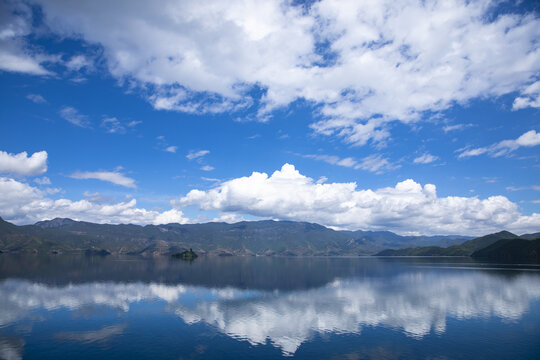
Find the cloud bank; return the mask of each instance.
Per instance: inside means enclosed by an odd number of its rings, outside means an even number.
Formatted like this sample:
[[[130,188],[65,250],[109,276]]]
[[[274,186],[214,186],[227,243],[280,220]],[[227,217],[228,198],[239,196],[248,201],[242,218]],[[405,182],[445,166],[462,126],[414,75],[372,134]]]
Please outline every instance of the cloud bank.
[[[540,70],[540,19],[533,13],[508,12],[496,1],[482,0],[476,1],[454,0],[450,1],[388,0],[371,2],[348,0],[340,1],[322,0],[309,5],[295,5],[291,2],[278,0],[188,1],[162,1],[159,6],[143,1],[116,1],[66,2],[62,0],[34,0],[42,9],[46,26],[57,36],[79,39],[102,48],[106,67],[112,76],[144,89],[144,96],[158,109],[195,113],[231,112],[249,109],[254,118],[267,121],[273,110],[285,107],[299,99],[315,106],[321,119],[312,124],[312,129],[320,134],[336,136],[354,145],[385,141],[390,135],[390,122],[398,120],[407,123],[418,121],[427,113],[441,111],[477,98],[496,98],[509,93],[515,97],[513,110],[538,106],[538,74]],[[3,23],[6,29],[0,56],[23,56],[22,37],[30,32],[30,15],[27,7],[24,16],[13,17],[7,11]],[[28,54],[26,69],[15,69],[13,64],[25,62],[1,61],[8,70],[40,74],[47,73],[35,55]],[[65,66],[74,68],[71,60]]]
[[[458,196],[438,197],[435,184],[422,185],[410,179],[397,183],[395,187],[387,187],[374,190],[368,189],[358,189],[356,183],[319,183],[301,174],[293,165],[286,164],[270,176],[265,173],[254,172],[249,176],[228,180],[209,190],[192,190],[186,195],[179,198],[175,203],[179,207],[194,205],[203,210],[215,210],[227,213],[248,214],[261,217],[315,222],[323,225],[349,229],[378,230],[388,230],[400,233],[443,234],[474,234],[479,235],[506,229],[523,233],[540,230],[540,214],[534,213],[528,216],[521,214],[517,205],[503,196],[492,196],[485,199]]]
[[[76,201],[62,198],[54,200],[47,196],[47,192],[10,178],[0,177],[0,215],[6,220],[21,224],[34,223],[41,220],[59,217],[66,217],[74,219],[100,223],[110,223],[114,224],[123,223],[146,224],[185,223],[189,221],[180,210],[174,209],[162,212],[137,208],[135,199],[114,203],[93,202],[87,199]]]

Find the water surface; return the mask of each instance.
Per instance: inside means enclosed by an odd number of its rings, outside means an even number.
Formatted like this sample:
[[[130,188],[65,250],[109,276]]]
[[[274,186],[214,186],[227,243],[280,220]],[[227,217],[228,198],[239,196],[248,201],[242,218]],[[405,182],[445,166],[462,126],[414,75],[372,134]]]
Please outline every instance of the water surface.
[[[402,258],[321,258],[201,257],[191,263],[167,258],[56,256],[18,256],[2,254],[0,258],[0,359],[113,358],[209,359],[290,358],[314,359],[396,359],[407,358],[430,359],[536,359],[540,357],[540,268],[532,266],[485,264],[466,259]]]

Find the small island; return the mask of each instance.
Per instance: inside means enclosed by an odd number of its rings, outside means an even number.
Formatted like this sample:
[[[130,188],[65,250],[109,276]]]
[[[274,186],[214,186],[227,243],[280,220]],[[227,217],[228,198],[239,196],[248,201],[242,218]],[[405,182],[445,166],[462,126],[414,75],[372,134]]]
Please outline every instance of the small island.
[[[171,255],[171,257],[180,259],[185,260],[192,261],[199,256],[190,248],[188,251],[184,251],[180,253],[175,253]]]

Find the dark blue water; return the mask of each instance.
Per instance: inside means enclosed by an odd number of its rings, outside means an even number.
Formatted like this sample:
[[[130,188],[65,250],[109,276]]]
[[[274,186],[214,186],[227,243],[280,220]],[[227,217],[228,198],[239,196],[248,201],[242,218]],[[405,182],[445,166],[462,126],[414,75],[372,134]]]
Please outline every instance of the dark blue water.
[[[464,259],[291,258],[251,258],[247,257],[199,258],[191,263],[165,258],[95,258],[72,256],[17,256],[2,254],[0,258],[0,359],[94,359],[99,358],[122,359],[252,359],[297,358],[306,359],[540,359],[540,268],[533,266],[515,266],[479,263]]]

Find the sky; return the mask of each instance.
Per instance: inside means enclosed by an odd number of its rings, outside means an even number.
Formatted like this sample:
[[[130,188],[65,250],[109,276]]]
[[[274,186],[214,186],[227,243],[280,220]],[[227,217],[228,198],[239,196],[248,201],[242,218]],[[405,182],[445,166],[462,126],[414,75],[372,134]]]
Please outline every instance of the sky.
[[[137,1],[0,0],[0,217],[19,225],[59,217],[102,223],[164,224],[271,219],[315,222],[336,229],[393,231],[399,234],[441,234],[480,235],[505,229],[519,234],[540,232],[540,7],[536,1],[270,1],[260,0],[202,1]]]

